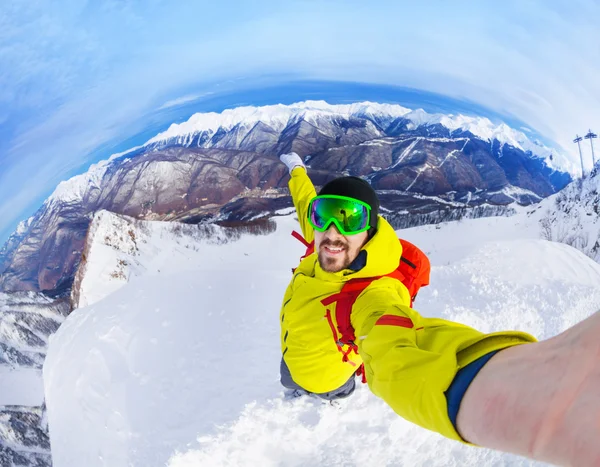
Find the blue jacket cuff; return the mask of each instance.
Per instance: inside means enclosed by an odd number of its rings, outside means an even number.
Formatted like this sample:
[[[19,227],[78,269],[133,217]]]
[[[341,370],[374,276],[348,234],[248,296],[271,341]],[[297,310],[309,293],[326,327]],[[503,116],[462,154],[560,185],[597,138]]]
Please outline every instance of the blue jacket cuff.
[[[473,380],[478,373],[483,367],[498,351],[493,351],[472,362],[458,371],[454,379],[445,393],[447,401],[449,418],[456,430],[458,431],[456,422],[459,409],[463,398],[466,391]]]

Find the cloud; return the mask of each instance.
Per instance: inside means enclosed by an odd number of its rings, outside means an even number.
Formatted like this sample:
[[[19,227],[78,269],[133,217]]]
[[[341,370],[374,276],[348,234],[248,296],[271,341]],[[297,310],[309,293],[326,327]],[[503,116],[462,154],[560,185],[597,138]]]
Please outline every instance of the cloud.
[[[209,96],[214,94],[214,92],[205,92],[207,93],[192,95],[188,95],[173,99],[166,102],[159,107],[158,110],[162,110],[186,104],[199,100],[203,97]]]

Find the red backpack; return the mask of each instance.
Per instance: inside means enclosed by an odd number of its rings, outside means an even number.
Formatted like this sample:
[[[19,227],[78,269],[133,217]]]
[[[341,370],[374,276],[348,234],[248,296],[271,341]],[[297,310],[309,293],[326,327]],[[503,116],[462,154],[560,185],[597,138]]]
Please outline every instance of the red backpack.
[[[338,349],[342,354],[343,362],[353,363],[347,358],[351,352],[358,353],[358,348],[355,343],[356,337],[350,318],[353,304],[361,293],[374,281],[384,276],[352,279],[346,282],[339,293],[330,296],[320,301],[327,309],[326,316]],[[430,262],[425,253],[413,244],[403,239],[399,239],[402,246],[402,254],[397,268],[385,276],[397,279],[407,287],[411,298],[411,308],[420,288],[428,285],[430,277]],[[301,260],[314,252],[314,241],[309,243],[297,232],[293,230],[292,235],[303,243],[307,249]],[[337,331],[334,325],[330,311],[327,307],[337,301],[335,312]],[[362,377],[362,383],[367,382],[363,364],[355,373]],[[406,319],[406,326],[412,327],[410,320]],[[398,322],[403,319],[399,316]],[[347,346],[346,351],[343,346]]]

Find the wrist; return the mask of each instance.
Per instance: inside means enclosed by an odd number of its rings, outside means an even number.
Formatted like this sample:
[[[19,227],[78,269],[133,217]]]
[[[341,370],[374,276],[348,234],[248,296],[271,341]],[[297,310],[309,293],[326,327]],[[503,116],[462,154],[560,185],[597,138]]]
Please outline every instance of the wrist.
[[[541,367],[537,354],[539,343],[525,345],[518,345],[504,349],[493,356],[480,370],[467,389],[461,402],[456,421],[456,428],[464,439],[476,445],[526,455],[532,440],[531,419],[537,422],[543,411],[539,411],[535,400],[528,400],[523,393],[523,384],[526,380],[526,387],[531,388],[536,386],[535,380],[541,377],[535,371]]]
[[[289,170],[290,176],[295,170],[300,169],[304,171],[306,171],[306,167],[303,165],[301,165],[299,164],[294,166]]]
[[[280,160],[285,164],[288,169],[290,175],[296,167],[300,167],[305,168],[304,164],[301,157],[295,152],[287,153],[279,156]]]

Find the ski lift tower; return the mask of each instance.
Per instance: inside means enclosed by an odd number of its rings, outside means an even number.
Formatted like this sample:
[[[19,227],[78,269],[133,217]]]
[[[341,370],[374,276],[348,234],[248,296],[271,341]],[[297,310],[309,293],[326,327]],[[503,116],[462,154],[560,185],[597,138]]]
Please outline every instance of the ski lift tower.
[[[590,129],[588,133],[583,137],[590,140],[591,148],[592,152],[593,166],[595,166],[595,159],[593,143],[593,139],[597,138],[597,134],[593,133]]]
[[[582,178],[584,177],[584,168],[582,154],[580,144],[583,138],[578,135],[576,135],[576,138],[572,141],[578,144],[580,159],[581,164],[581,168]]]

